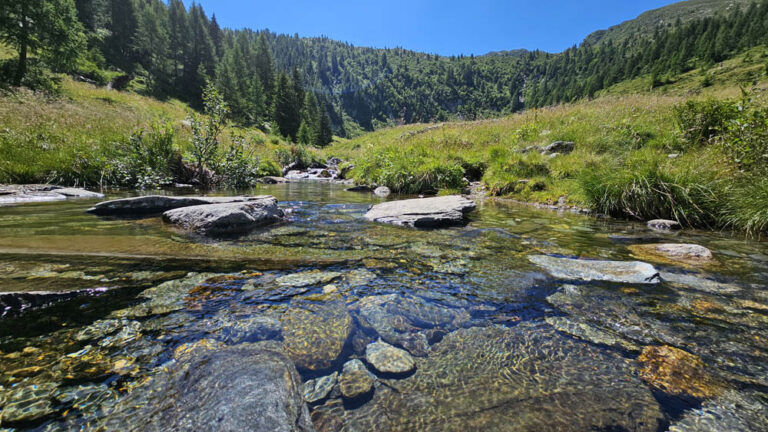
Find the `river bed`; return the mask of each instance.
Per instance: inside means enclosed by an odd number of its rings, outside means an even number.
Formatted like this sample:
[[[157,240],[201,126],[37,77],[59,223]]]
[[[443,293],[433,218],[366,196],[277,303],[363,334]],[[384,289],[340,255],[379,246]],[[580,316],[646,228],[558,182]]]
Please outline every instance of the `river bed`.
[[[0,207],[0,297],[5,308],[0,322],[0,400],[2,427],[14,430],[152,430],[140,407],[164,406],[176,396],[161,392],[164,377],[192,352],[245,344],[260,344],[284,350],[294,362],[306,389],[326,377],[327,387],[310,396],[309,411],[315,430],[517,430],[768,430],[768,244],[730,234],[699,231],[656,232],[638,223],[542,210],[520,205],[481,201],[466,226],[435,230],[420,230],[370,223],[361,216],[382,198],[348,191],[335,184],[290,183],[264,186],[239,193],[275,195],[288,221],[238,237],[207,239],[165,226],[159,218],[106,219],[83,212],[96,200],[79,200]],[[703,265],[650,260],[664,279],[656,285],[561,280],[530,261],[534,255],[626,261],[639,259],[629,247],[649,243],[694,243],[711,249],[715,259]],[[405,373],[385,373],[372,367],[365,350],[377,340],[405,351],[414,366]],[[344,396],[337,381],[349,360],[363,361],[356,385],[373,384],[353,397]]]

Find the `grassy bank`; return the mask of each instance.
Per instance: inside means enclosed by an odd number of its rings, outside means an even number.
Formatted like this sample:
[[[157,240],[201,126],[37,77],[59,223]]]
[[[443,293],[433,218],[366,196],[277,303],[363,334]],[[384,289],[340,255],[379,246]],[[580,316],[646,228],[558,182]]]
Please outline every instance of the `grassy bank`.
[[[709,69],[688,72],[651,90],[646,79],[623,83],[607,90],[595,100],[525,112],[501,119],[433,125],[412,125],[382,130],[348,141],[338,141],[324,152],[329,156],[337,156],[352,161],[356,167],[351,174],[358,183],[376,183],[404,193],[422,193],[437,190],[459,190],[467,180],[482,181],[492,195],[543,203],[556,203],[563,198],[570,205],[590,208],[613,216],[644,220],[661,217],[675,219],[688,226],[745,230],[757,233],[768,230],[767,183],[761,163],[768,163],[759,148],[768,130],[766,115],[768,82],[763,63],[752,61],[760,53],[750,52]],[[543,147],[555,141],[570,141],[576,143],[573,153],[554,156],[524,150],[533,146]],[[742,150],[750,148],[755,160],[750,163]],[[742,85],[751,88],[747,102],[741,91]],[[686,108],[686,101],[695,102]]]
[[[188,158],[191,129],[185,119],[192,110],[183,103],[175,100],[162,101],[128,92],[108,91],[104,88],[76,82],[64,77],[61,86],[61,94],[55,97],[20,89],[0,95],[0,183],[52,183],[93,186],[120,184],[124,168],[121,163],[131,144],[130,136],[141,133],[152,138],[153,129],[166,129],[172,140],[171,146],[184,158]],[[287,144],[279,137],[267,135],[260,131],[226,127],[221,137],[221,155],[235,142],[242,145],[247,156],[276,167],[278,150],[287,148]]]

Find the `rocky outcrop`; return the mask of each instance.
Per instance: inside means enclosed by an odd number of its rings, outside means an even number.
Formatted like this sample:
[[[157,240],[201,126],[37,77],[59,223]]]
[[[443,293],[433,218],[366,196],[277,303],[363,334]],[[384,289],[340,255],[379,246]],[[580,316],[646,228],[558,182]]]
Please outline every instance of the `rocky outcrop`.
[[[681,264],[696,265],[705,264],[711,261],[713,257],[711,251],[707,248],[699,245],[691,244],[645,244],[643,245],[632,245],[628,247],[636,257],[653,261],[674,264]]]
[[[393,201],[383,203],[375,205],[365,214],[365,218],[371,221],[396,225],[423,228],[437,227],[461,224],[465,222],[465,216],[476,208],[475,202],[463,196],[450,196]]]
[[[162,374],[150,380],[145,391],[132,393],[122,399],[114,411],[105,416],[103,427],[107,430],[142,431],[211,431],[215,430],[280,432],[299,431],[303,432],[314,431],[301,390],[301,380],[292,362],[281,352],[265,348],[257,344],[246,344],[235,347],[195,351]]]
[[[556,141],[542,148],[542,153],[546,155],[555,154],[568,154],[572,152],[575,148],[575,143],[567,141]]]
[[[212,197],[190,196],[171,196],[149,195],[145,196],[126,198],[102,202],[87,210],[90,213],[103,216],[131,216],[138,215],[157,214],[178,208],[202,205],[230,203],[262,200],[267,197],[263,196],[249,197],[245,196],[233,197]]]
[[[530,261],[548,271],[553,277],[568,280],[578,280],[591,281],[595,280],[624,283],[651,284],[660,283],[659,272],[651,265],[643,262],[635,261],[609,261],[561,258],[544,255],[529,256]]]
[[[185,207],[167,211],[163,215],[163,221],[177,225],[185,229],[194,231],[204,235],[212,235],[235,234],[246,232],[257,227],[272,224],[282,220],[284,215],[277,205],[277,200],[270,195],[249,201],[219,204],[213,204]]]
[[[104,198],[103,194],[79,188],[74,188],[51,185],[0,185],[0,205],[39,202],[60,201],[70,199],[87,199]]]

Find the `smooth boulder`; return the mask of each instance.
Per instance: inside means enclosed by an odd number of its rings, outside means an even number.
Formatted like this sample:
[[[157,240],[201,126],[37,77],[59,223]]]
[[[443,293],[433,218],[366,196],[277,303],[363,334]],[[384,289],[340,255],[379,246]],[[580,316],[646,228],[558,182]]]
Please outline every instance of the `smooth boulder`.
[[[659,272],[650,264],[637,261],[610,261],[561,258],[544,255],[528,256],[531,262],[545,269],[554,277],[567,280],[602,281],[625,283],[648,284],[660,283]]]
[[[206,235],[234,234],[246,232],[257,227],[271,224],[280,221],[284,216],[282,211],[277,205],[277,200],[269,195],[258,199],[245,202],[239,202],[220,204],[213,204],[185,207],[167,211],[163,215],[163,221]]]
[[[663,219],[656,219],[647,222],[647,226],[650,228],[661,231],[668,231],[677,230],[681,228],[681,224],[676,221]]]
[[[109,430],[140,431],[256,431],[273,432],[314,431],[301,389],[301,380],[293,364],[283,353],[259,346],[245,344],[237,347],[192,352],[189,359],[184,359],[165,373],[155,377],[146,385],[150,387],[147,391],[131,393],[116,406],[105,418],[104,429]]]
[[[242,202],[264,199],[264,196],[250,197],[245,196],[229,197],[174,196],[149,195],[147,196],[133,197],[101,202],[86,211],[90,213],[103,216],[127,216],[136,215],[157,214],[179,208],[202,205]]]
[[[703,264],[711,261],[713,257],[712,253],[708,248],[694,244],[645,244],[643,245],[632,245],[628,247],[636,257],[649,260],[670,263],[695,264]]]
[[[427,228],[462,224],[465,220],[465,215],[476,209],[476,204],[471,200],[462,196],[450,196],[392,201],[375,205],[363,216],[370,221],[410,227]]]

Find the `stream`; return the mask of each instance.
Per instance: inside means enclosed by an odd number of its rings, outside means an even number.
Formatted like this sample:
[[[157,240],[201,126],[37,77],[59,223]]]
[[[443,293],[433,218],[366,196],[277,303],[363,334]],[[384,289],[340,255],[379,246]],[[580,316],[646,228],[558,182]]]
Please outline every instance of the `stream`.
[[[12,430],[155,430],[144,413],[150,406],[172,417],[185,389],[168,393],[168,377],[189,356],[230,346],[257,345],[285,351],[296,366],[307,398],[311,422],[317,431],[562,430],[645,431],[768,430],[768,244],[735,234],[700,231],[656,232],[639,223],[551,211],[487,200],[481,201],[465,227],[420,230],[366,222],[362,217],[370,206],[385,199],[344,190],[342,185],[306,182],[260,186],[238,194],[275,195],[286,214],[286,222],[236,237],[208,239],[164,225],[160,218],[104,218],[85,213],[97,200],[75,200],[0,207],[0,399],[2,427]],[[657,285],[557,279],[529,259],[532,255],[650,262],[663,277]],[[714,260],[702,265],[637,257],[629,246],[650,243],[692,243],[710,248]],[[387,373],[372,368],[365,351],[377,340],[397,348],[414,365],[406,372]],[[361,369],[347,390],[340,390],[339,376],[356,358]],[[131,195],[117,192],[107,199]]]

